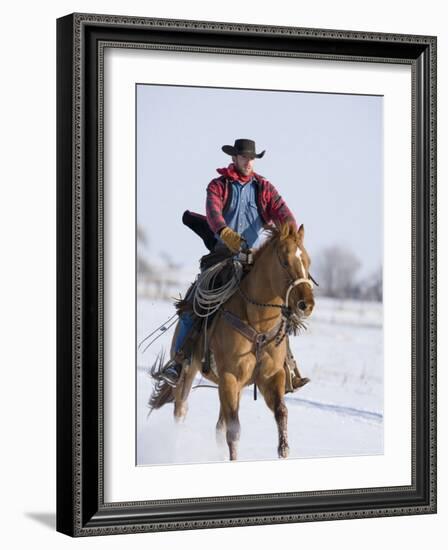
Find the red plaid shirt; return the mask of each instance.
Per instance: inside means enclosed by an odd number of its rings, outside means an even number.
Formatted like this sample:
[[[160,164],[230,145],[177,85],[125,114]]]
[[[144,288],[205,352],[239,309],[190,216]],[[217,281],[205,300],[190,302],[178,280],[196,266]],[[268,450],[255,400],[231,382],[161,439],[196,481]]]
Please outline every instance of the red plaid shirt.
[[[251,181],[254,177],[258,185],[257,198],[258,210],[263,222],[266,224],[272,222],[277,225],[285,223],[292,223],[297,230],[297,225],[294,217],[285,202],[276,189],[269,181],[262,176],[254,172],[249,178],[241,178],[238,180],[244,182]],[[226,210],[230,197],[229,189],[231,188],[230,182],[236,179],[233,163],[226,168],[220,168],[216,170],[221,176],[211,181],[207,187],[206,208],[206,215],[208,224],[214,233],[218,233],[226,224],[223,214]]]

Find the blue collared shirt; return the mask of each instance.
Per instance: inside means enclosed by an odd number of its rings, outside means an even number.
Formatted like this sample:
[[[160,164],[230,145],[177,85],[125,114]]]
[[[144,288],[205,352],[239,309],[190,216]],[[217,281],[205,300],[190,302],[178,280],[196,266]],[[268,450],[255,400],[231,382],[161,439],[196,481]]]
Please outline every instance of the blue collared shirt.
[[[231,182],[231,202],[224,216],[226,224],[244,238],[250,248],[258,246],[262,235],[263,222],[259,214],[256,199],[256,193],[257,183],[254,178],[245,184],[235,180]]]

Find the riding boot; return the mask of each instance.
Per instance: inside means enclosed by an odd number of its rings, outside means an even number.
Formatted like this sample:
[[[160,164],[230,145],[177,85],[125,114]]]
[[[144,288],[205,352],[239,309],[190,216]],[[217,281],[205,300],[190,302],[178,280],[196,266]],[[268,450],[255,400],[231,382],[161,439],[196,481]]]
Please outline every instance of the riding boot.
[[[299,371],[298,367],[291,350],[289,341],[289,337],[287,337],[287,353],[284,366],[286,374],[285,393],[291,393],[296,391],[308,383],[310,379],[306,377],[302,377]]]
[[[174,357],[165,366],[163,370],[160,374],[161,378],[166,381],[169,385],[176,386],[180,378],[182,372],[182,368],[185,360],[189,360],[193,351],[202,323],[200,318],[195,317],[193,313],[184,312],[180,315],[179,324],[180,322],[179,332],[174,347]]]
[[[182,371],[182,362],[176,362],[176,360],[170,360],[165,366],[163,370],[162,370],[160,374],[160,378],[166,382],[169,386],[175,387],[179,381]]]

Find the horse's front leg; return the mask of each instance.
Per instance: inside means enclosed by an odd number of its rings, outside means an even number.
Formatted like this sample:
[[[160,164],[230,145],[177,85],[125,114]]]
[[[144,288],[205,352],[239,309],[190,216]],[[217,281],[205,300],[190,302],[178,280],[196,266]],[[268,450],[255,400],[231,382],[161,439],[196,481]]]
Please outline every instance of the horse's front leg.
[[[273,411],[278,429],[278,454],[279,458],[287,458],[289,454],[288,436],[287,432],[288,412],[284,399],[285,377],[284,369],[283,368],[267,380],[259,379],[259,386],[268,407]]]
[[[226,426],[226,438],[229,450],[229,456],[230,460],[237,460],[237,446],[240,435],[240,425],[238,412],[239,408],[240,392],[240,388],[235,376],[229,373],[225,373],[219,381],[219,387],[220,405],[221,403],[219,426]]]
[[[279,458],[287,458],[289,455],[289,450],[287,430],[288,410],[286,406],[283,398],[275,404],[273,409],[278,428],[279,443],[278,446],[278,454]]]

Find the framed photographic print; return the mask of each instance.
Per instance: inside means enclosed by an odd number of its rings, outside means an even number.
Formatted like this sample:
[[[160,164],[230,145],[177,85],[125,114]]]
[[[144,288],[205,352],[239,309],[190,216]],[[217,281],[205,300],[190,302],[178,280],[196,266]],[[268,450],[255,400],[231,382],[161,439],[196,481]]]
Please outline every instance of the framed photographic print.
[[[436,512],[436,37],[83,14],[58,19],[58,106],[58,479],[57,530],[72,536],[80,536],[429,513]]]

